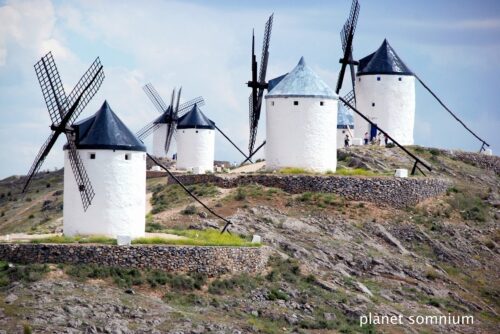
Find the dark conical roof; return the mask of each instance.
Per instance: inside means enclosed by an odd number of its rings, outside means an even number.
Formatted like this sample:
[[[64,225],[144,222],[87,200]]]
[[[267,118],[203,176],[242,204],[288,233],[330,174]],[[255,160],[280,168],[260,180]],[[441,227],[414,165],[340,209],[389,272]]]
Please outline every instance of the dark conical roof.
[[[195,104],[191,110],[183,116],[179,118],[177,125],[177,129],[187,129],[191,128],[204,129],[215,129],[215,123],[205,116],[196,104]]]
[[[170,105],[165,112],[164,112],[157,118],[152,122],[155,124],[168,124],[171,122],[172,116],[172,108]]]
[[[146,147],[128,128],[118,117],[112,110],[106,100],[99,110],[92,116],[73,125],[76,132],[76,147],[79,149],[96,149],[119,150],[146,151]]]
[[[405,64],[390,45],[385,38],[382,44],[377,51],[359,60],[357,75],[380,74],[414,75]]]

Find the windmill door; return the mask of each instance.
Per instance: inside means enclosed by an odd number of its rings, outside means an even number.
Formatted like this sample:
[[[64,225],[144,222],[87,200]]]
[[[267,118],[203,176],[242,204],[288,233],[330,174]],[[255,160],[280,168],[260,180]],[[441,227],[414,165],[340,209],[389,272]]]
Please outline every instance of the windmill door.
[[[370,127],[370,140],[373,140],[377,135],[377,131],[378,129],[376,124],[371,124]]]

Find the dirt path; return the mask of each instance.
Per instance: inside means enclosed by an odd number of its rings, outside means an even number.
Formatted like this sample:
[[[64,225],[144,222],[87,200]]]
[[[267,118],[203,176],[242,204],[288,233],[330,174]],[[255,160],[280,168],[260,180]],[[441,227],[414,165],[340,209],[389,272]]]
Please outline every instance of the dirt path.
[[[230,173],[242,173],[255,172],[265,167],[265,161],[256,163],[253,164],[245,165],[241,167],[236,168],[231,170]]]

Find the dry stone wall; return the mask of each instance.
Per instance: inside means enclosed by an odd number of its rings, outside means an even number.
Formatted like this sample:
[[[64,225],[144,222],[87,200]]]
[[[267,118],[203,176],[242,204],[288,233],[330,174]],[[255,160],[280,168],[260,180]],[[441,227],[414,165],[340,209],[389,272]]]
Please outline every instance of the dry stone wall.
[[[270,247],[220,247],[149,245],[117,246],[113,245],[77,244],[23,244],[1,243],[0,248],[0,260],[4,260],[19,263],[54,263],[77,264],[93,264],[105,266],[145,269],[156,269],[173,272],[194,272],[203,273],[209,276],[216,276],[226,273],[249,272],[256,272],[265,269],[270,252]]]
[[[356,177],[334,176],[294,175],[279,175],[259,174],[231,176],[223,176],[211,174],[201,175],[178,175],[177,178],[186,185],[201,183],[210,183],[223,188],[233,188],[241,185],[258,184],[267,187],[279,188],[289,193],[318,192],[334,193],[353,200],[373,202],[382,205],[402,208],[413,205],[425,199],[443,194],[452,185],[447,179],[420,177],[405,178],[387,177]],[[168,183],[176,183],[173,179],[169,178]]]

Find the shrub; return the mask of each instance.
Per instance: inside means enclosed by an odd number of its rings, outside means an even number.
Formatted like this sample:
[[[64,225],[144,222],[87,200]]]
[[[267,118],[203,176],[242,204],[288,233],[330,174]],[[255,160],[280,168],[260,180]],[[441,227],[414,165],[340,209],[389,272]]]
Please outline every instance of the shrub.
[[[198,210],[197,210],[196,206],[191,204],[191,205],[186,206],[186,208],[181,211],[182,214],[187,215],[192,215],[196,214]]]
[[[476,195],[464,193],[455,193],[454,196],[449,199],[448,198],[448,202],[455,210],[459,211],[463,219],[468,220],[482,222],[486,221],[488,217],[488,210],[486,206],[481,199],[481,198]]]
[[[267,299],[270,300],[276,300],[278,299],[287,301],[290,297],[286,293],[279,289],[273,288],[268,292],[267,297]]]
[[[153,232],[161,231],[162,230],[166,228],[162,225],[158,223],[151,222],[147,222],[145,231],[150,233]]]
[[[246,199],[246,194],[243,188],[238,186],[237,191],[235,198],[238,201],[242,201]]]

